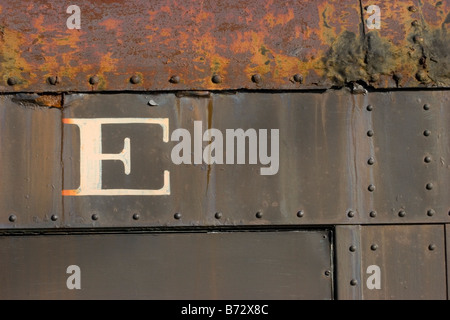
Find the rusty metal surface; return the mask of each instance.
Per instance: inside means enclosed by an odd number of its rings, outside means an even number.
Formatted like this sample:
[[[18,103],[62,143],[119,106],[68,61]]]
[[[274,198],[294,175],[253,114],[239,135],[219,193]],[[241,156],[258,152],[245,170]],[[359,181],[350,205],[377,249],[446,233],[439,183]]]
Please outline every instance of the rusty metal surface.
[[[364,277],[363,299],[400,299],[404,300],[447,299],[445,243],[444,225],[416,225],[414,226],[363,226],[361,234],[362,258],[361,266]],[[369,290],[366,282],[371,273],[365,272],[370,265],[379,265],[381,272],[381,288]]]
[[[338,300],[361,300],[363,291],[362,286],[361,259],[363,249],[361,246],[361,226],[357,225],[350,225],[348,226],[336,226],[334,235],[335,241],[335,247],[334,247],[336,266],[335,265],[336,285],[336,296]]]
[[[245,232],[211,233],[147,234],[122,234],[0,237],[0,299],[7,299],[195,299],[264,299],[285,300],[308,299],[332,299],[332,274],[325,275],[326,271],[331,271],[330,233],[326,231],[289,232]],[[69,274],[65,272],[69,265],[77,265],[80,269],[81,290],[69,290],[65,284]]]
[[[287,1],[283,0],[265,1],[158,1],[76,1],[81,11],[81,29],[67,29],[66,22],[72,16],[66,12],[68,4],[53,0],[23,0],[19,10],[16,3],[4,1],[0,2],[0,92],[31,91],[35,92],[125,90],[248,89],[278,89],[329,88],[358,80],[377,87],[392,87],[449,86],[448,32],[449,1],[401,1],[381,3],[381,30],[367,30],[362,21],[369,16],[358,0]],[[407,10],[410,5],[417,6],[417,13]],[[422,37],[423,41],[414,42],[414,35]],[[414,20],[419,20],[419,26],[410,26]]]
[[[32,227],[36,228],[43,227],[49,228],[59,226],[63,217],[61,189],[62,185],[61,146],[61,134],[62,130],[61,119],[62,115],[59,109],[38,107],[35,101],[40,99],[40,97],[25,95],[0,96],[0,228]]]
[[[364,66],[371,84],[376,87],[392,87],[449,86],[450,66],[450,37],[447,31],[450,23],[449,1],[419,0],[409,1],[380,1],[376,3],[381,11],[381,29],[369,30],[365,24],[365,45],[367,49]],[[362,6],[366,8],[375,3],[365,0],[361,0]],[[368,18],[370,14],[364,9],[364,18]]]
[[[63,118],[97,118],[112,117],[169,118],[169,133],[179,128],[187,129],[194,138],[193,121],[202,121],[203,130],[214,127],[224,133],[229,129],[280,129],[279,171],[276,175],[260,176],[260,165],[213,164],[174,165],[171,160],[171,151],[179,142],[162,142],[162,129],[158,126],[134,125],[104,125],[103,134],[104,153],[117,153],[122,150],[125,136],[132,138],[132,168],[130,176],[125,175],[123,164],[118,161],[104,161],[103,189],[126,188],[159,189],[163,184],[164,170],[170,171],[171,195],[153,196],[64,196],[64,209],[67,225],[73,227],[233,225],[281,225],[411,223],[448,222],[450,169],[449,164],[448,92],[421,92],[420,98],[413,92],[371,93],[365,96],[356,96],[341,90],[322,94],[308,93],[271,94],[265,93],[212,94],[209,98],[177,97],[173,94],[153,95],[68,95]],[[64,190],[76,190],[80,184],[80,152],[79,129],[76,125],[64,124]],[[148,100],[156,102],[159,106],[149,107]],[[430,136],[425,136],[424,131],[430,129]],[[133,219],[133,214],[139,214],[139,220]],[[424,111],[425,103],[431,107]],[[374,135],[369,137],[368,131],[373,131]],[[431,163],[424,162],[427,155]],[[368,164],[372,157],[375,163]]]

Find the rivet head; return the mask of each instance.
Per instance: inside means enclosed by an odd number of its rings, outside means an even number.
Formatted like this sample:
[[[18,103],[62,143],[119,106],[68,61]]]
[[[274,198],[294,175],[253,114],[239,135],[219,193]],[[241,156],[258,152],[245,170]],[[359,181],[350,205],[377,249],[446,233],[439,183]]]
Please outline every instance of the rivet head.
[[[140,215],[138,213],[134,213],[136,214],[133,214],[132,218],[135,220],[139,220],[140,219]]]
[[[54,76],[51,76],[47,78],[47,81],[50,83],[48,84],[55,85],[58,83],[58,77]]]
[[[260,74],[253,74],[251,78],[252,82],[257,83],[257,84],[262,82],[262,78]]]
[[[13,86],[17,84],[18,82],[17,78],[13,77],[11,77],[7,79],[7,83],[8,85]]]
[[[375,211],[371,211],[369,214],[369,215],[371,218],[375,218],[377,216],[377,212]]]
[[[302,211],[298,211],[297,213],[297,217],[302,218],[304,216],[304,212]]]
[[[372,244],[370,248],[371,248],[372,251],[376,251],[378,249],[378,245],[376,244]]]
[[[436,249],[436,245],[434,244],[430,244],[428,247],[428,248],[430,251],[434,251]]]
[[[406,213],[404,210],[400,210],[398,213],[398,216],[401,217],[405,217]]]
[[[368,105],[366,108],[367,111],[373,111],[373,106],[372,105]]]
[[[15,222],[17,219],[16,215],[13,214],[9,216],[9,221],[11,222]]]
[[[326,277],[329,277],[331,275],[331,271],[330,270],[326,270],[324,273]]]
[[[177,84],[180,82],[180,77],[177,75],[173,75],[169,80],[170,83]]]
[[[303,76],[300,74],[295,74],[293,77],[294,81],[298,83],[302,83],[303,81]]]
[[[353,279],[350,281],[350,285],[352,286],[356,286],[358,283],[359,282],[355,279]]]
[[[396,72],[393,76],[394,81],[399,82],[403,79],[403,75],[402,74],[397,72],[397,74]]]
[[[375,185],[369,185],[368,190],[371,192],[375,191],[376,188]]]
[[[425,104],[423,107],[423,109],[427,111],[430,110],[430,104]]]
[[[96,76],[91,76],[89,80],[89,83],[92,85],[98,84],[99,80],[99,77],[95,75]]]
[[[53,221],[57,221],[58,220],[58,216],[55,214],[54,213],[51,217],[52,222]]]
[[[130,78],[130,82],[133,84],[137,84],[141,82],[141,80],[140,76],[136,75],[134,75]]]
[[[431,163],[432,159],[431,156],[427,156],[424,158],[424,162],[427,163]]]
[[[427,137],[431,135],[431,131],[430,130],[426,130],[423,132],[424,136],[428,136]]]
[[[375,159],[372,157],[368,159],[368,164],[370,165],[374,165],[375,163]]]
[[[427,183],[426,186],[427,191],[428,190],[432,190],[434,186],[433,183]]]
[[[418,27],[420,24],[418,20],[414,20],[414,22],[413,20],[411,24],[413,25],[411,26]]]
[[[97,214],[93,214],[91,217],[91,219],[95,221],[99,219],[99,216]]]
[[[414,6],[409,6],[408,9],[410,12],[417,12],[417,8]]]
[[[436,212],[432,209],[430,209],[427,211],[427,215],[430,217],[434,215],[435,213]]]
[[[420,71],[416,73],[416,79],[421,82],[426,82],[428,79],[428,73],[424,70],[420,70]]]
[[[174,216],[174,218],[178,220],[181,219],[181,214],[179,213],[175,213]]]
[[[222,213],[220,212],[216,212],[215,215],[216,220],[217,219],[221,219],[222,217]]]
[[[416,35],[413,39],[415,43],[422,43],[424,40],[425,39],[421,36]]]
[[[263,216],[262,212],[258,211],[256,214],[256,218],[261,219]]]
[[[369,137],[373,137],[374,135],[374,131],[373,130],[369,130],[367,133],[368,138]]]
[[[348,211],[347,215],[349,218],[353,218],[355,216],[355,212],[353,211]]]
[[[222,77],[220,75],[216,74],[212,76],[211,81],[216,84],[218,84],[222,82]]]
[[[351,252],[355,252],[356,250],[356,246],[353,245],[349,247],[349,251]]]

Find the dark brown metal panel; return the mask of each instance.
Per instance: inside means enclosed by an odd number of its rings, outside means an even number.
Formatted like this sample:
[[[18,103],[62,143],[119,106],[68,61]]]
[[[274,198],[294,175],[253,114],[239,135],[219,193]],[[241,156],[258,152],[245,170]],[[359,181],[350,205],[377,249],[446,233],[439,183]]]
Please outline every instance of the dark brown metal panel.
[[[306,299],[329,299],[333,298],[329,231],[302,231],[298,232],[243,232],[219,233],[138,234],[70,235],[0,237],[0,299],[236,299],[273,299],[277,300]],[[67,266],[76,265],[80,268],[80,290],[67,288],[66,281],[70,274],[66,273]]]
[[[336,279],[336,291],[338,300],[361,300],[362,298],[363,285],[361,274],[361,257],[363,248],[361,246],[361,226],[356,226],[350,225],[348,226],[336,226],[335,231],[335,245],[334,249],[336,265],[335,269]]]
[[[367,96],[365,103],[372,105],[370,129],[374,129],[374,135],[371,139],[371,150],[367,157],[374,156],[375,164],[367,168],[368,179],[377,188],[370,195],[369,200],[366,204],[364,214],[370,218],[370,211],[376,211],[376,217],[369,219],[375,222],[418,222],[423,223],[449,220],[448,212],[450,207],[450,148],[450,129],[447,123],[450,119],[449,96],[447,92],[423,92],[414,92],[372,93]]]
[[[362,258],[361,266],[364,277],[364,286],[363,295],[364,299],[447,299],[445,244],[444,225],[412,225],[410,226],[363,226],[361,234]],[[380,267],[380,289],[369,289],[366,281],[373,282],[369,277],[375,273],[367,268],[374,265]]]
[[[62,210],[61,184],[62,180],[61,155],[61,111],[56,108],[41,107],[44,105],[60,106],[61,96],[13,95],[0,96],[0,228],[47,227],[55,227],[60,225],[63,217]]]
[[[279,129],[279,171],[274,175],[260,175],[261,163],[249,165],[247,155],[246,164],[226,164],[226,149],[224,153],[224,164],[173,164],[170,153],[179,142],[173,141],[163,142],[162,126],[142,124],[106,124],[102,126],[103,153],[118,153],[123,149],[125,137],[131,138],[131,175],[125,175],[123,162],[117,161],[103,161],[102,189],[157,189],[164,185],[164,170],[170,171],[170,195],[79,196],[66,194],[64,200],[68,226],[103,226],[240,225],[269,224],[355,224],[448,222],[450,172],[447,163],[449,158],[448,96],[446,92],[421,92],[419,96],[412,92],[372,93],[365,95],[352,95],[344,91],[331,91],[324,93],[256,93],[210,94],[200,97],[169,94],[71,95],[67,96],[64,119],[93,118],[112,118],[118,121],[122,118],[146,118],[167,119],[169,136],[177,129],[187,129],[194,141],[194,121],[201,121],[201,132],[211,128],[217,129],[224,135],[223,148],[225,150],[227,129]],[[64,190],[76,190],[80,184],[80,129],[76,124],[64,123]],[[192,140],[190,160],[194,161],[194,144]],[[210,142],[202,142],[204,148]],[[136,213],[140,219],[132,219]]]
[[[445,227],[445,241],[446,251],[446,255],[447,277],[447,298],[449,301],[450,297],[450,276],[449,278],[450,272],[450,225],[446,224]]]

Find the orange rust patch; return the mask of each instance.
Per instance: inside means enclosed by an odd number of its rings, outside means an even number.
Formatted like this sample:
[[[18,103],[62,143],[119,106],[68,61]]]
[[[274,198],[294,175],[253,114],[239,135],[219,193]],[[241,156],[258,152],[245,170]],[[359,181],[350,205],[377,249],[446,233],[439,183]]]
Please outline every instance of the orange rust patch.
[[[41,106],[53,107],[57,108],[61,108],[62,106],[62,97],[59,95],[40,95],[36,100],[37,103]]]

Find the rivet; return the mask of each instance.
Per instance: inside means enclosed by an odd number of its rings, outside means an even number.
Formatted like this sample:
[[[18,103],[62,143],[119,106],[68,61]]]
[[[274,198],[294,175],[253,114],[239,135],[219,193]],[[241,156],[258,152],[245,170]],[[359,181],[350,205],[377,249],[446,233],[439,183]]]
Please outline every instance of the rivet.
[[[421,36],[416,35],[413,39],[415,43],[422,43],[424,40],[425,39]]]
[[[215,215],[216,220],[217,219],[221,219],[222,215],[222,213],[220,212],[216,212]]]
[[[48,80],[49,84],[54,85],[56,85],[58,82],[58,77],[54,76],[49,76],[47,80]]]
[[[371,250],[374,251],[376,251],[378,249],[378,245],[376,244],[372,244],[371,246]]]
[[[377,216],[377,212],[375,211],[371,211],[369,214],[369,215],[371,218],[375,218]]]
[[[11,77],[7,79],[7,83],[8,85],[13,86],[17,84],[18,82],[17,78],[13,77]]]
[[[352,286],[356,286],[358,284],[357,280],[353,279],[350,281],[350,285]]]
[[[431,131],[430,130],[426,130],[423,132],[424,136],[428,136],[427,137],[431,135]]]
[[[393,76],[394,81],[399,82],[403,79],[403,75],[400,73],[395,73]]]
[[[430,209],[427,211],[427,215],[430,217],[434,215],[435,213],[436,212],[432,209]]]
[[[417,12],[417,8],[414,6],[409,6],[408,9],[410,12]]]
[[[371,192],[375,191],[376,187],[373,185],[369,185],[368,190]]]
[[[173,75],[169,80],[170,83],[176,84],[180,82],[180,77],[177,75]]]
[[[174,216],[174,218],[178,220],[181,219],[181,214],[179,213],[175,213]]]
[[[356,246],[352,245],[349,247],[349,251],[351,252],[355,252],[356,250]]]
[[[95,221],[98,220],[99,216],[97,214],[93,214],[91,217],[91,219]]]
[[[374,131],[373,130],[369,130],[367,133],[368,138],[369,137],[373,137],[374,135]]]
[[[375,161],[376,160],[372,157],[368,159],[368,164],[370,165],[374,165]]]
[[[130,82],[133,84],[137,84],[141,82],[141,80],[140,76],[136,75],[134,75],[130,78]]]
[[[211,80],[213,83],[218,84],[222,82],[222,77],[219,75],[216,74],[212,76]]]
[[[347,215],[349,218],[353,218],[355,214],[354,211],[349,211],[347,214]]]
[[[322,237],[323,239],[327,239],[328,238],[327,235],[323,235]]]
[[[58,216],[54,214],[51,216],[51,220],[54,221],[58,220]]]
[[[427,183],[426,186],[427,191],[428,190],[432,190],[434,186],[433,183]]]
[[[430,104],[425,104],[423,107],[423,109],[428,111],[429,109],[430,111]]]
[[[13,214],[9,216],[9,221],[11,222],[15,222],[17,219],[16,215]]]
[[[428,75],[426,71],[424,70],[420,70],[420,71],[416,73],[416,79],[421,82],[423,82],[427,81],[428,77]]]
[[[400,210],[398,214],[399,217],[405,217],[406,213],[404,210]]]
[[[136,214],[132,214],[134,215],[132,216],[134,220],[139,220],[140,219],[140,215],[138,213],[134,213]]]
[[[258,211],[256,214],[256,218],[261,219],[263,215],[262,212]]]
[[[257,83],[257,84],[262,82],[262,78],[260,74],[253,74],[251,78],[252,82]]]
[[[326,270],[324,273],[326,277],[329,277],[331,275],[331,271],[330,270]]]
[[[430,251],[434,251],[436,249],[436,245],[434,244],[430,244],[428,247],[428,248]]]
[[[89,80],[89,83],[92,85],[94,85],[98,83],[99,81],[99,80],[98,76],[94,75],[96,76],[91,76]]]
[[[302,211],[298,211],[297,213],[297,217],[302,218],[304,216],[304,212]]]
[[[413,20],[415,21],[412,21],[411,25],[412,23],[412,26],[417,27],[420,25],[418,20]]]
[[[303,76],[300,74],[295,74],[293,77],[294,81],[298,83],[302,83],[303,81]]]
[[[432,160],[431,156],[427,156],[424,158],[424,162],[426,163],[430,163]]]
[[[367,111],[373,111],[373,106],[371,105],[369,105],[366,107]]]

